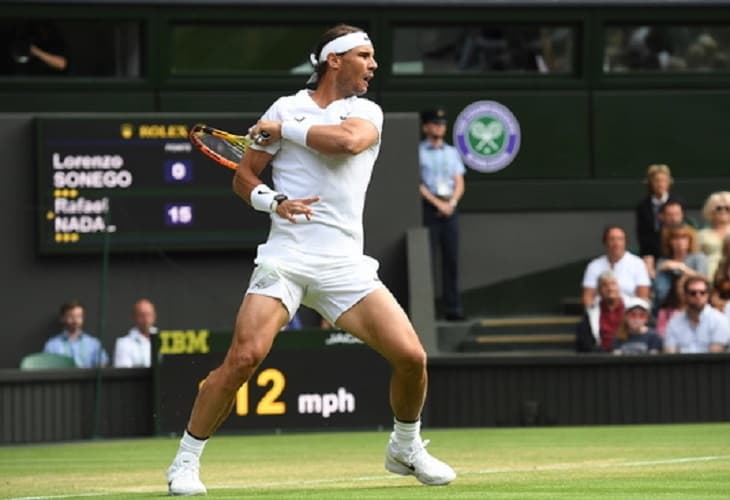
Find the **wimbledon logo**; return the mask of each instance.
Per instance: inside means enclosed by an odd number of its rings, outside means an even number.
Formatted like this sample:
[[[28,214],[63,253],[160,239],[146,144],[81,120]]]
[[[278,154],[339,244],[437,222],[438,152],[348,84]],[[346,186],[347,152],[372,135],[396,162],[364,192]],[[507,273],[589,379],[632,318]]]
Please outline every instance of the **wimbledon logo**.
[[[481,172],[496,172],[508,166],[515,158],[519,150],[521,139],[520,127],[515,117],[508,108],[494,101],[479,101],[469,105],[458,116],[454,126],[454,142],[466,164],[470,167]]]

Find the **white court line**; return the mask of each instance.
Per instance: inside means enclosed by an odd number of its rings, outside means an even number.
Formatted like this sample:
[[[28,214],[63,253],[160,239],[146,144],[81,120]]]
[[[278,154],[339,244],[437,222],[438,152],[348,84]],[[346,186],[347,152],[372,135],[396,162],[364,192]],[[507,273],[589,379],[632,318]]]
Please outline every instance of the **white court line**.
[[[715,461],[730,459],[730,455],[721,455],[717,456],[687,457],[646,461],[618,462],[590,463],[561,463],[526,467],[485,469],[473,471],[458,471],[458,475],[483,475],[520,472],[535,472],[584,469],[588,468],[633,467]],[[268,483],[261,483],[245,485],[232,485],[215,486],[214,489],[239,489],[268,488],[292,486],[302,486],[339,483],[353,481],[376,481],[403,478],[404,477],[392,474],[382,475],[364,476],[352,478],[327,478],[304,480],[281,481]],[[12,497],[7,500],[59,500],[68,498],[89,497],[102,497],[124,493],[141,493],[159,491],[163,488],[154,487],[124,490],[111,492],[68,494],[40,496]]]
[[[84,497],[105,496],[114,494],[118,494],[121,492],[104,492],[102,493],[89,493],[71,494],[55,495],[39,496],[17,497],[11,498],[7,500],[44,500],[59,499],[79,497]]]
[[[631,467],[657,465],[669,465],[681,463],[687,463],[726,460],[730,459],[730,455],[721,455],[719,456],[689,457],[648,461],[618,462],[603,462],[561,463],[555,464],[532,466],[534,467],[485,469],[471,472],[467,471],[461,472],[462,475],[496,474],[500,473],[519,472],[536,472],[549,471],[570,470],[590,468]]]
[[[671,459],[650,461],[645,461],[629,462],[621,464],[622,466],[631,467],[636,466],[655,465],[659,465],[679,463],[683,463],[707,461],[720,460],[726,459],[730,458],[730,456],[718,456],[696,457],[692,457]]]

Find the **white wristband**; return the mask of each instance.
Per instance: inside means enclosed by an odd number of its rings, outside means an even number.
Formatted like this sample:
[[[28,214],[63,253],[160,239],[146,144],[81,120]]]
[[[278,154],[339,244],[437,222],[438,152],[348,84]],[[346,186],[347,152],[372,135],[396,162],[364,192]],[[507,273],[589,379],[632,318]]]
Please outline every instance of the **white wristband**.
[[[282,138],[289,140],[302,146],[307,147],[307,137],[308,131],[311,125],[310,123],[297,122],[293,120],[287,120],[281,123],[281,134]]]
[[[271,213],[271,208],[274,201],[274,198],[278,193],[274,191],[265,184],[260,184],[253,189],[250,194],[251,204],[255,210],[264,212]]]

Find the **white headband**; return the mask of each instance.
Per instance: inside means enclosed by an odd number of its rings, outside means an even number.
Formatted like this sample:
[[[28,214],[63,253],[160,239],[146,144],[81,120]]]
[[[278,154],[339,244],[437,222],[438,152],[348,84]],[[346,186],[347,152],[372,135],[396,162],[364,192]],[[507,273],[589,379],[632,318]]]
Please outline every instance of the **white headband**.
[[[339,54],[344,53],[356,47],[363,45],[367,45],[372,46],[372,42],[366,33],[361,31],[346,34],[332,40],[325,45],[320,52],[317,63],[323,63],[327,58],[328,54],[332,53]]]

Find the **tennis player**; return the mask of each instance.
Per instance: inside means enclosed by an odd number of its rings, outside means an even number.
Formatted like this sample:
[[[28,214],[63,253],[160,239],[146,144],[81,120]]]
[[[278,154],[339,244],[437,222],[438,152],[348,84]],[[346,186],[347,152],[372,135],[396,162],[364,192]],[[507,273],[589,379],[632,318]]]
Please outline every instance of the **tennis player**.
[[[456,476],[451,467],[428,454],[420,434],[420,418],[427,387],[426,354],[405,312],[377,276],[378,262],[363,254],[363,212],[366,191],[379,150],[383,116],[380,106],[360,96],[366,93],[377,66],[373,46],[365,31],[342,24],[325,31],[311,58],[316,70],[308,83],[309,88],[277,100],[250,130],[251,134],[267,136],[245,154],[232,182],[235,193],[255,209],[272,214],[269,239],[259,247],[251,280],[237,315],[232,343],[222,364],[209,374],[199,391],[177,454],[167,472],[170,495],[206,494],[206,489],[199,477],[199,459],[207,440],[230,414],[238,388],[246,382],[267,355],[276,336],[303,303],[319,312],[325,319],[362,340],[387,359],[392,368],[389,399],[396,419],[386,450],[385,468],[399,475],[413,475],[425,485],[449,484]],[[259,175],[268,164],[272,165],[273,189],[261,182]]]

